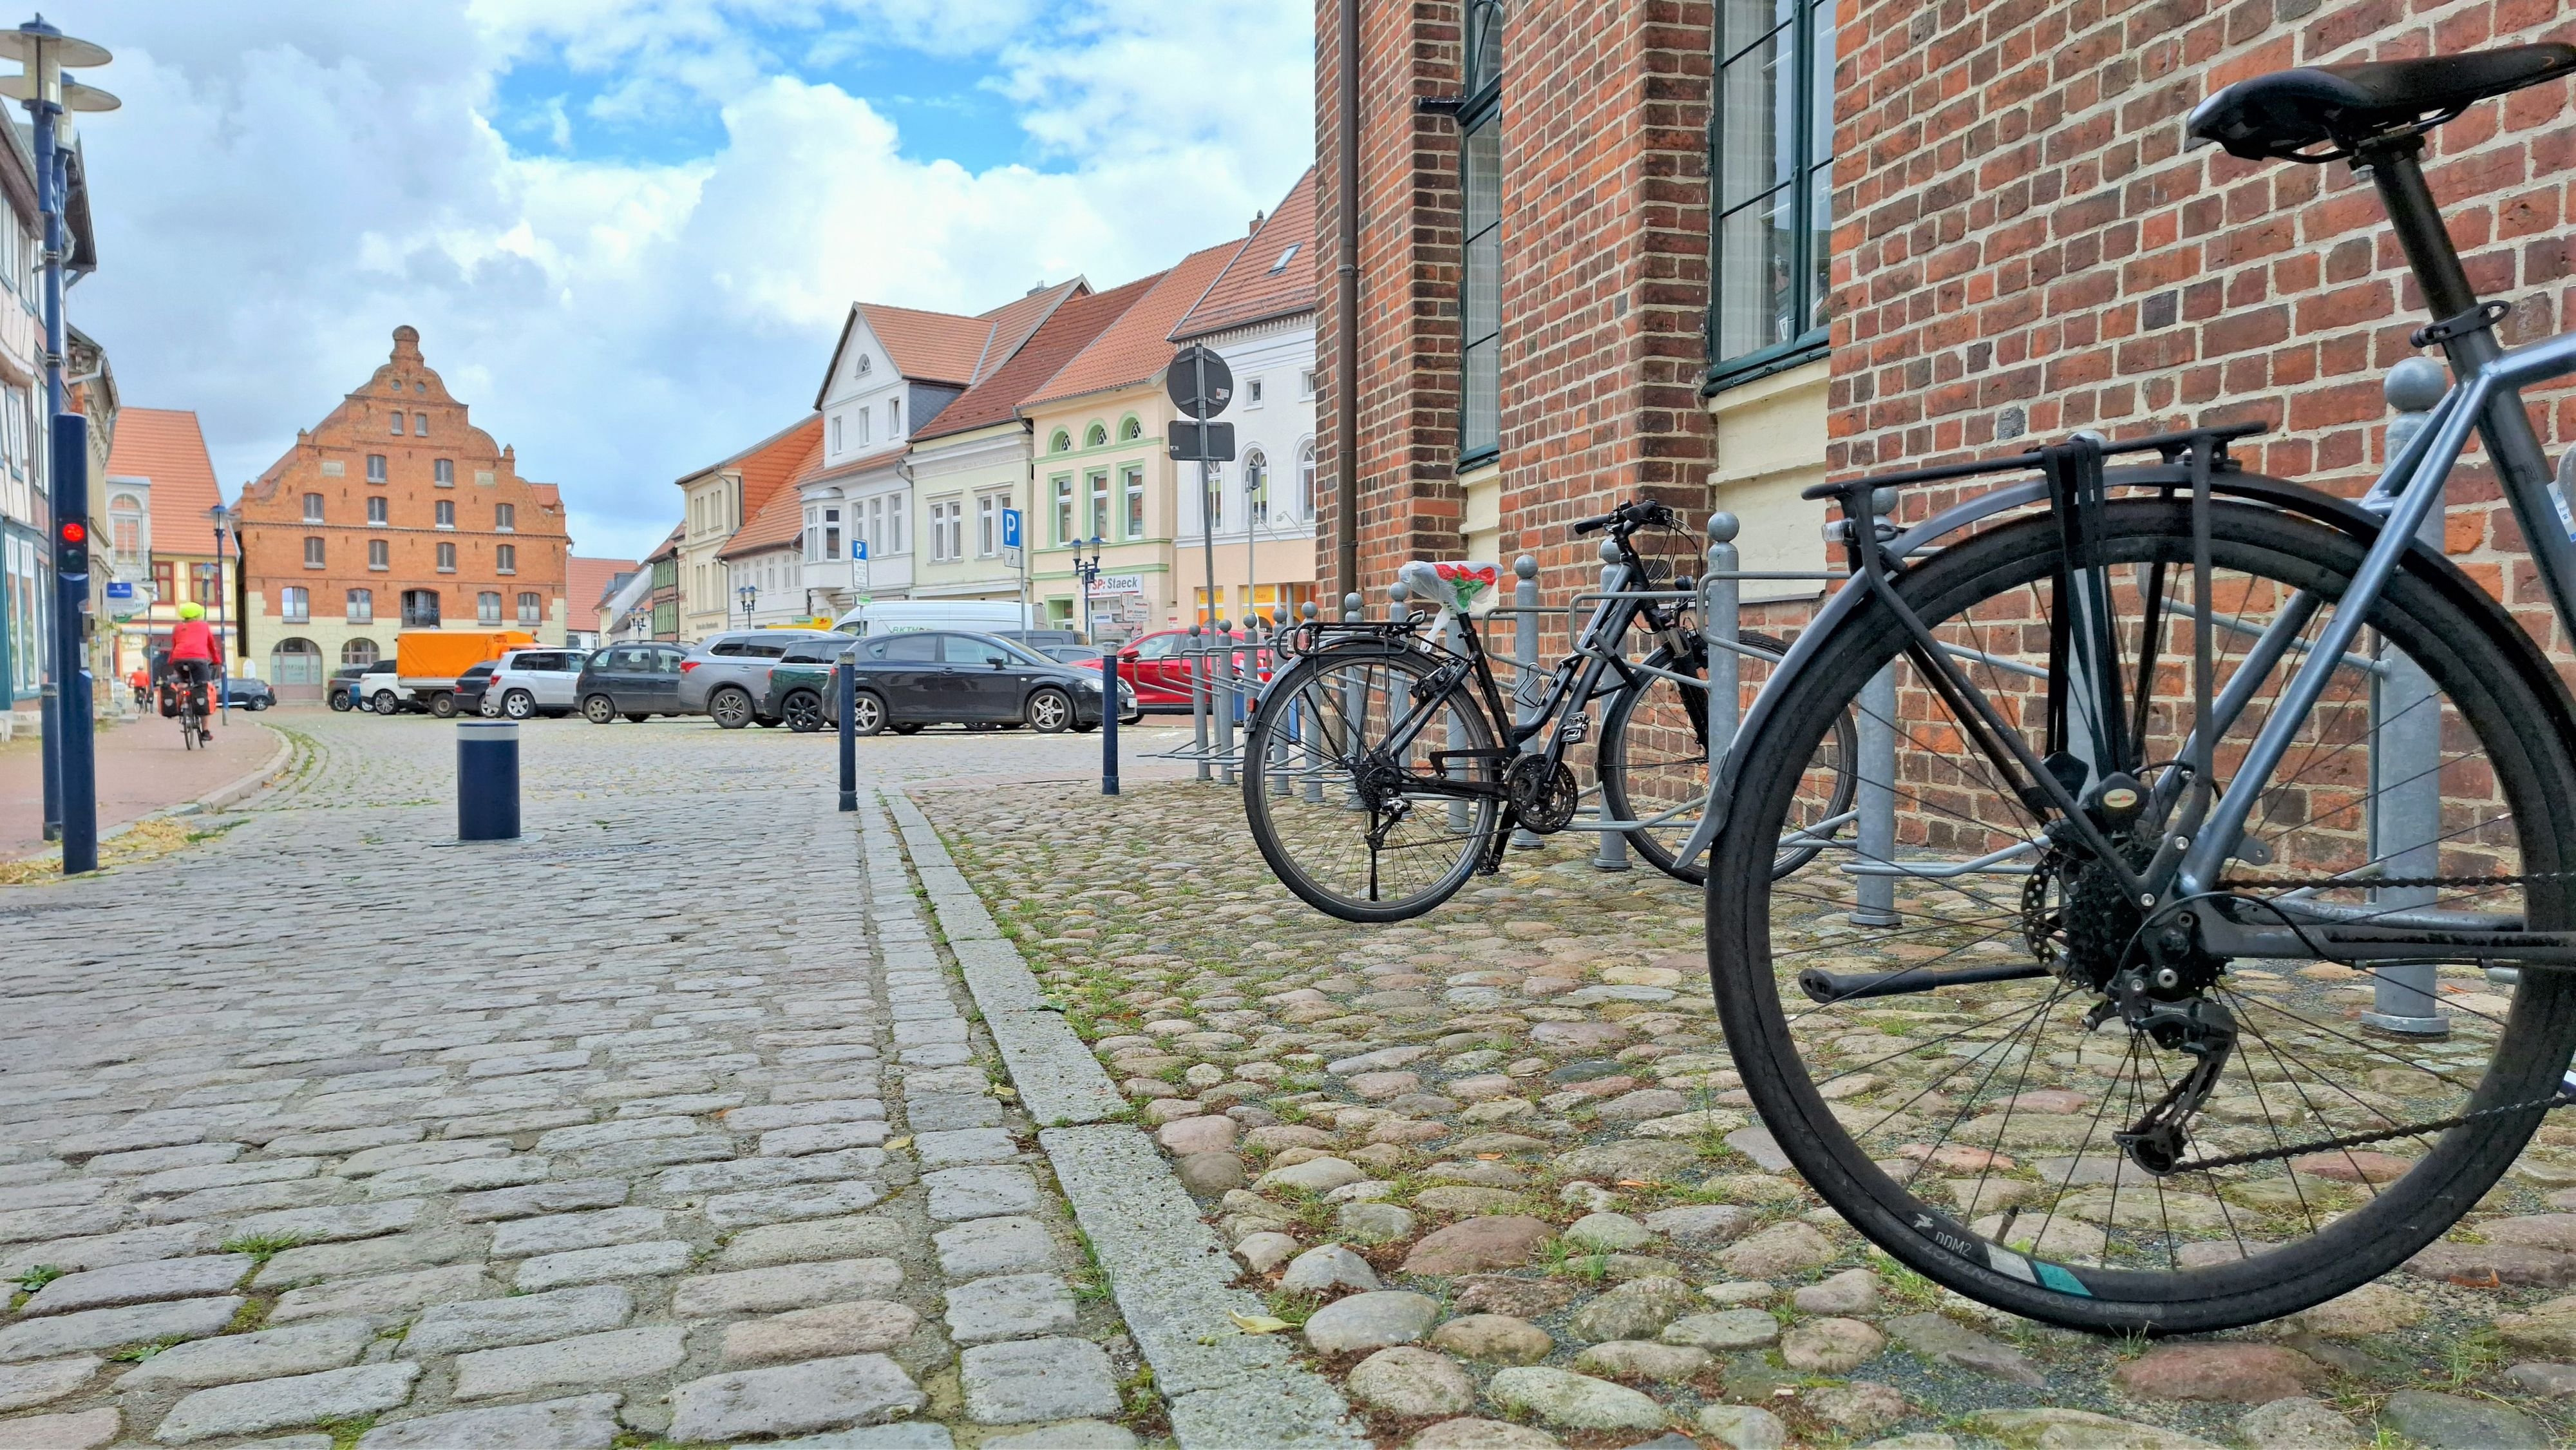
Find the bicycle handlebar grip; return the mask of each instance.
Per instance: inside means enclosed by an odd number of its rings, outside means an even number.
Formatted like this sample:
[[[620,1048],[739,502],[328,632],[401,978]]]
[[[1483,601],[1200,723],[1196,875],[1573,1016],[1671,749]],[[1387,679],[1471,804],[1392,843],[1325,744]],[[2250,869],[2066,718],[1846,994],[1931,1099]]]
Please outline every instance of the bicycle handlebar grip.
[[[1616,520],[1614,515],[1577,522],[1573,530],[1574,535],[1579,536],[1597,532],[1607,527]]]

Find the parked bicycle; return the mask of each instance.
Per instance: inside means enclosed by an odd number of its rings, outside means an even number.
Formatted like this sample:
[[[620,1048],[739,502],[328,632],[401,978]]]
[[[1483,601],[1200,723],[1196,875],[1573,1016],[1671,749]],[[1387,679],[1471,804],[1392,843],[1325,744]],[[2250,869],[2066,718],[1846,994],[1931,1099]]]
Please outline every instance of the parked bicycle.
[[[2228,449],[2260,425],[2202,428],[2106,444],[2082,437],[2004,458],[1831,485],[1852,576],[1791,650],[1722,764],[1706,903],[1711,976],[1735,1065],[1780,1148],[1830,1205],[1906,1265],[1960,1293],[2032,1318],[2111,1333],[2203,1331],[2279,1317],[2348,1291],[2409,1259],[2494,1189],[2549,1111],[2575,1103],[2576,705],[2539,644],[2440,551],[2437,501],[2474,428],[2483,439],[2562,629],[2576,629],[2576,533],[2519,391],[2576,372],[2576,335],[2505,350],[2493,330],[2506,305],[2476,298],[2423,179],[2422,137],[2479,101],[2576,73],[2576,46],[2530,45],[2454,56],[2289,70],[2226,87],[2192,113],[2189,132],[2245,158],[2350,162],[2373,181],[2432,317],[2415,342],[2443,349],[2457,383],[2358,503],[2245,471]],[[1777,844],[1853,757],[1832,746],[1852,710],[1896,735],[1898,767],[1859,786],[1894,796],[1895,840],[1839,834],[1784,876]],[[1897,526],[1885,497],[2004,473],[2035,474]]]
[[[1498,602],[1501,572],[1490,565],[1408,563],[1400,573],[1411,600],[1436,612],[1380,622],[1305,622],[1294,635],[1296,661],[1264,691],[1244,744],[1243,788],[1252,835],[1275,874],[1305,901],[1344,920],[1386,922],[1418,917],[1448,899],[1479,871],[1494,872],[1515,827],[1543,836],[1571,827],[1587,791],[1567,757],[1589,735],[1592,707],[1601,704],[1601,728],[1592,763],[1602,828],[1619,830],[1656,867],[1695,883],[1705,872],[1681,846],[1700,828],[1708,788],[1709,728],[1706,642],[1689,617],[1690,591],[1660,556],[1638,549],[1644,530],[1674,531],[1678,520],[1666,504],[1643,498],[1576,526],[1576,534],[1606,533],[1603,554],[1621,587],[1605,591],[1567,656],[1515,712],[1497,683],[1477,624]],[[1812,766],[1823,785],[1775,841],[1775,871],[1795,870],[1848,822],[1853,780],[1840,764],[1853,746],[1849,720],[1817,741]],[[1786,648],[1781,642],[1747,632],[1735,642],[1754,685]],[[1644,658],[1631,661],[1620,648],[1632,629],[1644,636]]]

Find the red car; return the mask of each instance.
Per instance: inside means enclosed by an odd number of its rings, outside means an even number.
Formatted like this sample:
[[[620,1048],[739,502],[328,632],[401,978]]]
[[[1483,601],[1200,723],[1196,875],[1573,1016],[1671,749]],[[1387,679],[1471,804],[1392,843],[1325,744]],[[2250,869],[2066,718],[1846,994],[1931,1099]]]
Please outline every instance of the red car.
[[[1192,674],[1201,657],[1188,653],[1191,637],[1186,629],[1171,629],[1145,635],[1119,648],[1121,679],[1133,687],[1141,709],[1189,711],[1192,706]],[[1264,680],[1275,666],[1273,654],[1266,647],[1256,651],[1238,648],[1234,658],[1238,674],[1255,669]],[[1077,668],[1100,669],[1100,660],[1079,661]]]

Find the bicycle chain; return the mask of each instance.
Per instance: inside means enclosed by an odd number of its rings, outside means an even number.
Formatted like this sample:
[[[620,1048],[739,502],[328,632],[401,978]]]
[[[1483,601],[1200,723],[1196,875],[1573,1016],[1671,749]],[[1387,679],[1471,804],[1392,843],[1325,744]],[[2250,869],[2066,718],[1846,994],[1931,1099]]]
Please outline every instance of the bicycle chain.
[[[2173,1167],[2171,1174],[2205,1171],[2320,1152],[2333,1151],[2436,1132],[2503,1115],[2576,1106],[2576,1093],[2564,1087],[2552,1095],[2402,1127],[2351,1134],[2268,1150],[2192,1160]],[[2450,886],[2496,886],[2576,879],[2576,870],[2483,877],[2419,877],[2354,880],[2221,880],[2220,890],[2262,889],[2277,890],[2348,888],[2438,888]]]
[[[2352,1134],[2269,1150],[2193,1160],[2175,1166],[2170,1174],[2213,1170],[2242,1164],[2365,1145],[2371,1143],[2441,1131],[2500,1115],[2576,1105],[2576,1097],[2563,1090],[2551,1097],[2524,1101],[2423,1123],[2374,1132]]]

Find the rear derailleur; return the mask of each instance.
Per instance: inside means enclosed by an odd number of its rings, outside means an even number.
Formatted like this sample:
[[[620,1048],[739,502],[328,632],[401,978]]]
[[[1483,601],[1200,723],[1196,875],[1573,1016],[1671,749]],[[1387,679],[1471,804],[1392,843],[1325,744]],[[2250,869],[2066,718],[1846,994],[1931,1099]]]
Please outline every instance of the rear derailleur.
[[[2130,1127],[2112,1134],[2114,1143],[2140,1168],[2156,1178],[2168,1175],[2182,1162],[2190,1139],[2189,1125],[2215,1087],[2235,1047],[2239,1029],[2225,1005],[2184,984],[2175,968],[2138,963],[2115,973],[2106,997],[2089,1011],[2085,1020],[2088,1032],[2116,1015],[2163,1050],[2194,1059],[2189,1069]],[[2188,995],[2171,995],[2180,986]]]

